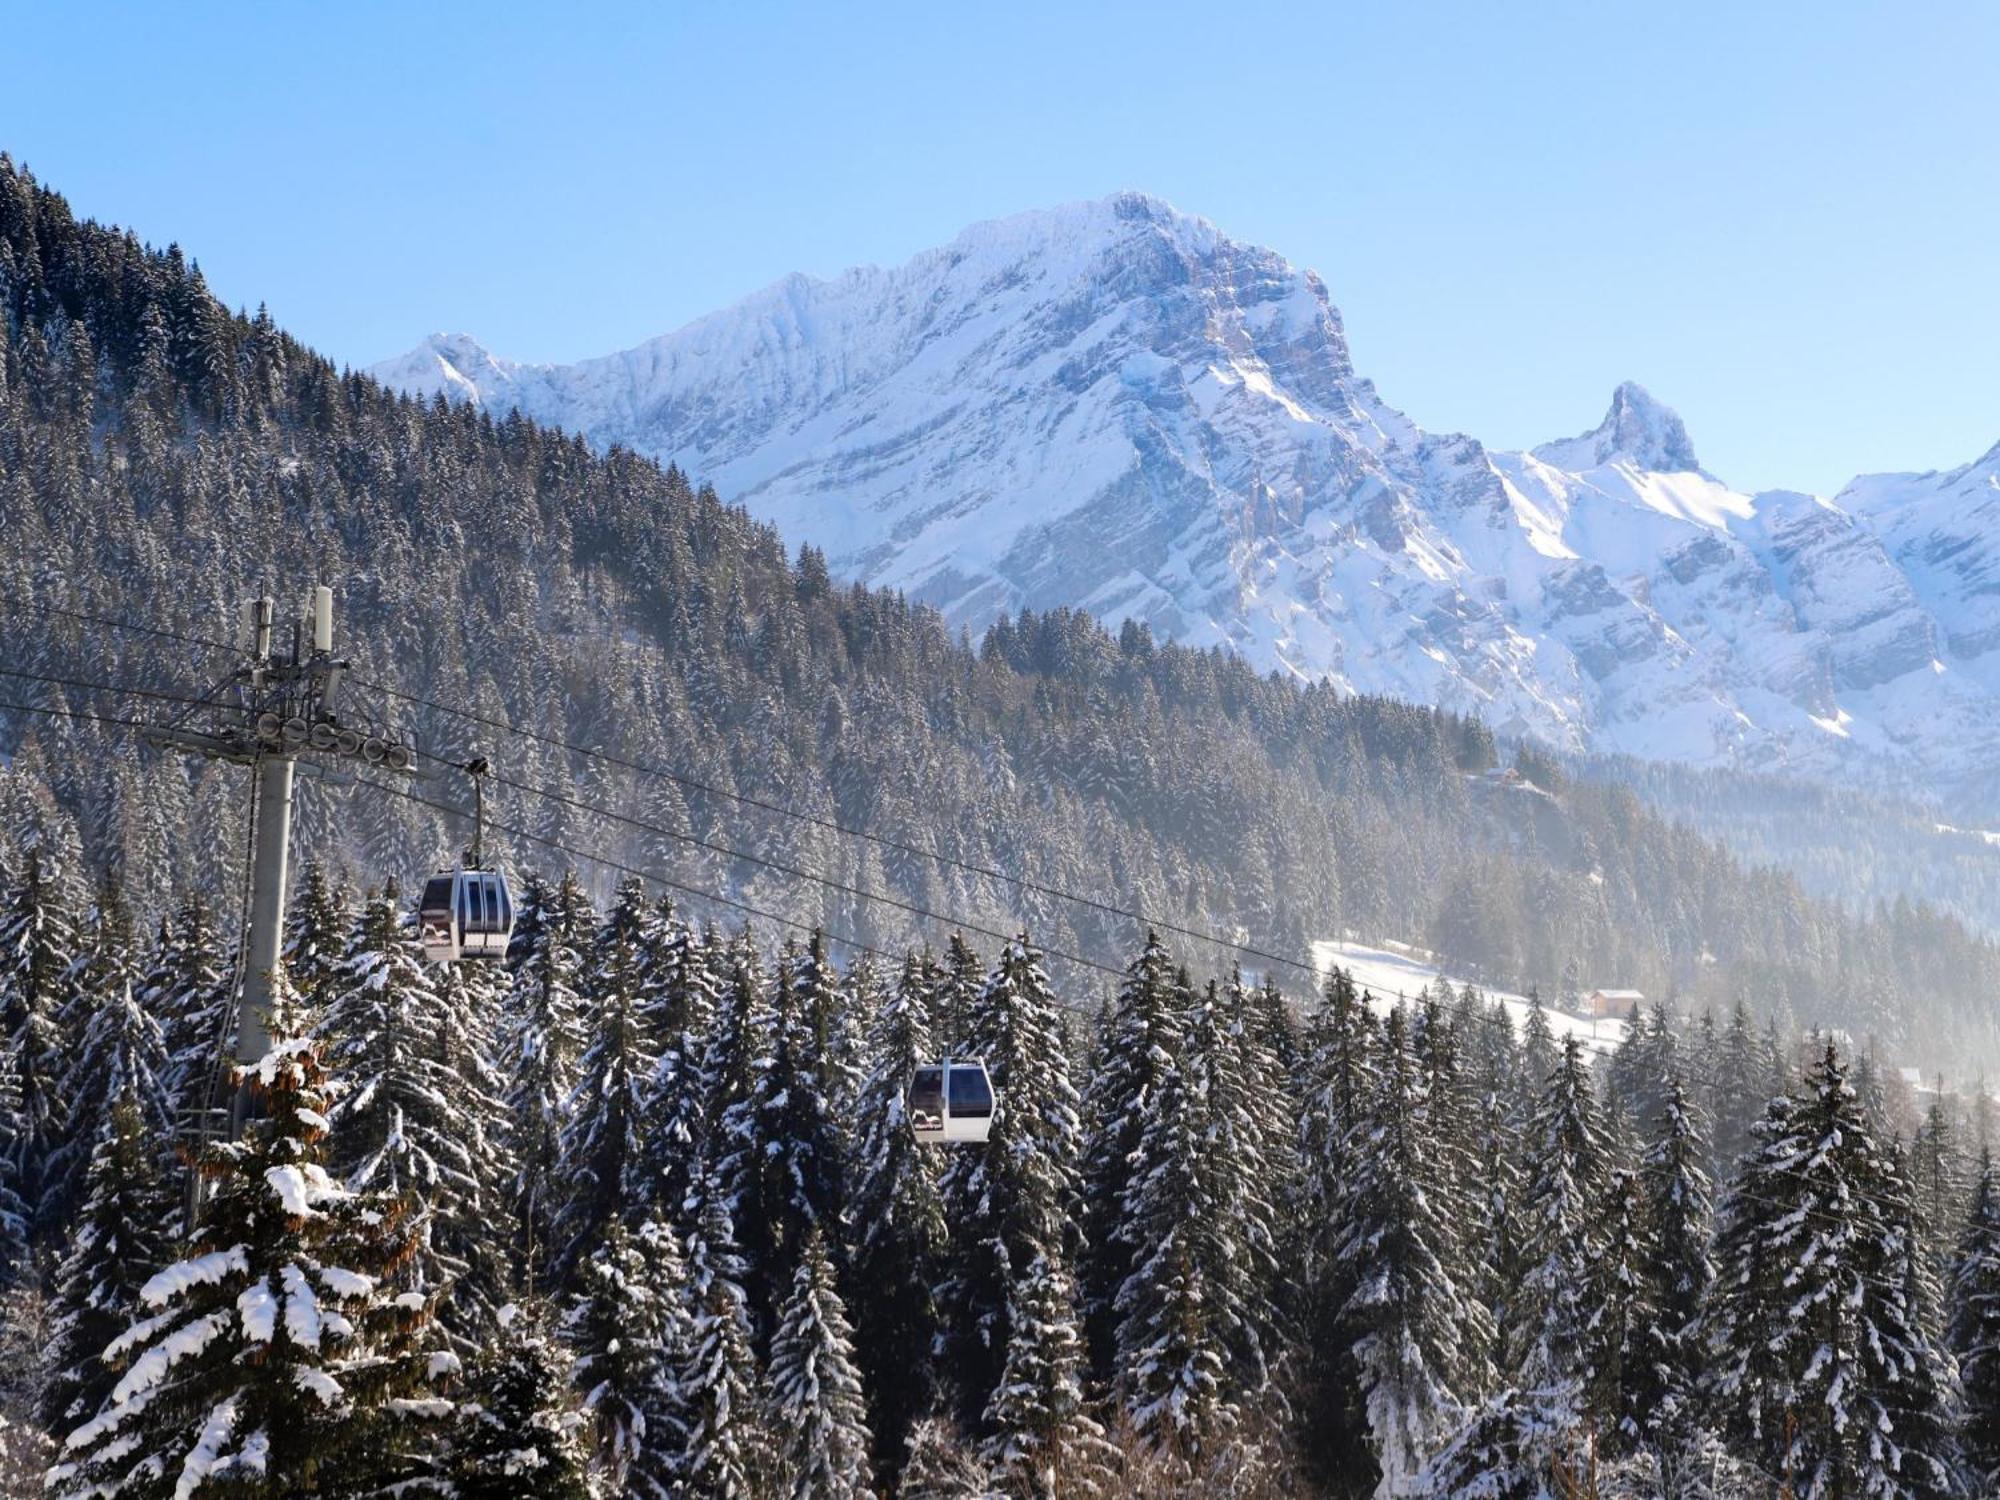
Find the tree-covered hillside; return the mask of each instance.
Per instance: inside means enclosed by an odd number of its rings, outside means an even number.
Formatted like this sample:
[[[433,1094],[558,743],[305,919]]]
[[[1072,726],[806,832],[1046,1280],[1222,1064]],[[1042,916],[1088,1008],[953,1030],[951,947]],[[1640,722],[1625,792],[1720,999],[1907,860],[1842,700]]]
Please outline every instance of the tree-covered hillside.
[[[837,585],[823,565],[679,473],[513,419],[399,398],[303,349],[267,316],[227,312],[183,254],[74,217],[61,197],[0,157],[0,667],[81,681],[191,693],[228,664],[205,648],[49,615],[44,606],[134,620],[198,636],[233,637],[238,601],[265,590],[288,602],[319,579],[338,589],[345,651],[375,680],[702,782],[706,792],[425,711],[359,696],[442,753],[481,744],[504,774],[652,824],[1003,931],[1027,921],[1047,947],[1115,963],[1139,936],[1128,919],[968,872],[991,868],[1303,959],[1308,939],[1343,932],[1427,940],[1493,983],[1549,985],[1573,962],[1586,981],[1753,1005],[1885,1035],[1924,1059],[1992,1055],[1996,952],[1920,908],[1860,921],[1650,815],[1629,791],[1577,782],[1548,798],[1481,776],[1492,742],[1477,725],[1429,710],[1256,675],[1228,656],[1169,648],[1066,611],[1011,621],[974,646],[898,596]],[[88,722],[0,710],[12,824],[71,825],[89,863],[117,870],[136,909],[155,912],[188,887],[234,890],[244,790],[235,773],[143,750],[131,734]],[[547,837],[871,942],[915,937],[908,914],[567,805],[499,790],[497,815]],[[410,804],[305,782],[300,847],[366,871],[420,872],[456,849],[463,831]],[[136,717],[142,700],[4,677],[8,703]],[[813,823],[753,810],[728,793],[812,815]]]

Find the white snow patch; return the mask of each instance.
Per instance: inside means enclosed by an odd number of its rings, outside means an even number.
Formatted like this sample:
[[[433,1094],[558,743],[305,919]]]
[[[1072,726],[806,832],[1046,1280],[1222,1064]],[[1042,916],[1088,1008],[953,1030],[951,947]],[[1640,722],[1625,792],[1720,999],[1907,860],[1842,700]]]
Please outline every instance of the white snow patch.
[[[1430,955],[1403,944],[1375,946],[1342,940],[1322,940],[1311,943],[1313,964],[1323,977],[1335,966],[1347,971],[1357,987],[1367,992],[1383,1012],[1394,1008],[1397,1003],[1413,998],[1443,977],[1455,990],[1469,981],[1445,975]],[[1573,1016],[1544,1004],[1544,1014],[1552,1034],[1559,1039],[1574,1033],[1590,1051],[1611,1052],[1624,1040],[1628,1029],[1624,1020]],[[1473,984],[1489,1004],[1498,1000],[1504,1007],[1517,1030],[1524,1024],[1532,1003],[1525,996]]]

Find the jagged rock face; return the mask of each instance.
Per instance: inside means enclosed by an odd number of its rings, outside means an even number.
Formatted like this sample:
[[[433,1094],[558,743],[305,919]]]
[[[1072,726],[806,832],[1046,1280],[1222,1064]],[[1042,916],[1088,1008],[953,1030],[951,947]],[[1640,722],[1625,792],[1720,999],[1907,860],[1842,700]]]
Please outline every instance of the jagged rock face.
[[[794,276],[726,310],[626,352],[566,367],[514,365],[462,336],[438,338],[373,372],[391,384],[525,414],[675,462],[827,555],[836,572],[907,590],[975,630],[1014,608],[1076,604],[1195,645],[1228,645],[1260,665],[1482,713],[1497,726],[1576,747],[1937,781],[1993,748],[2000,706],[2000,449],[1960,472],[1861,480],[1831,503],[1787,493],[1746,497],[1702,471],[1682,420],[1635,384],[1620,385],[1595,430],[1522,453],[1491,452],[1469,436],[1425,434],[1354,373],[1339,315],[1317,276],[1142,195],[1128,194],[982,225],[894,270],[857,269],[827,282]]]

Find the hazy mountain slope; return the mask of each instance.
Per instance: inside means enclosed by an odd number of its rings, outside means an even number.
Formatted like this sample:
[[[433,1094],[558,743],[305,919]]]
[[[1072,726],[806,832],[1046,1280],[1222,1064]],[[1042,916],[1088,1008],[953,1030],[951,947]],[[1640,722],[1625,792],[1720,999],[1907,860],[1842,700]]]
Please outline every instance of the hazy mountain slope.
[[[1136,617],[1175,641],[1236,648],[1255,665],[1481,713],[1497,726],[1574,747],[1953,787],[1995,751],[1999,685],[1960,652],[2000,638],[2000,608],[1976,593],[1978,578],[1924,564],[1945,542],[1900,499],[1951,476],[1868,481],[1869,504],[1739,494],[1703,470],[1680,418],[1628,383],[1595,430],[1524,453],[1491,452],[1470,437],[1424,434],[1354,372],[1338,312],[1318,278],[1154,199],[1127,194],[985,224],[892,270],[858,269],[827,282],[796,276],[678,331],[608,358],[563,367],[513,365],[462,336],[436,339],[373,372],[400,388],[508,409],[680,464],[792,535],[824,547],[836,572],[904,590],[976,628],[1011,608],[1077,604],[1111,621]]]

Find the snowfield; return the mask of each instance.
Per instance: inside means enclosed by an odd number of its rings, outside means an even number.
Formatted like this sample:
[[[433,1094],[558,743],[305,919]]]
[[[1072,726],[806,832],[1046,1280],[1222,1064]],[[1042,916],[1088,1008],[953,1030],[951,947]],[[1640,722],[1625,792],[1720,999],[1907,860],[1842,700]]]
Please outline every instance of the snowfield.
[[[1385,1013],[1401,1001],[1413,999],[1442,976],[1456,989],[1469,981],[1446,974],[1416,950],[1401,946],[1380,947],[1342,940],[1322,940],[1311,943],[1312,960],[1323,979],[1335,966],[1346,971],[1372,999],[1377,1010]],[[1544,1002],[1544,1013],[1552,1035],[1559,1040],[1574,1033],[1591,1052],[1610,1053],[1624,1040],[1629,1027],[1623,1020],[1582,1018],[1558,1011]],[[1500,1001],[1519,1032],[1531,1006],[1526,996],[1488,988],[1474,984],[1488,1002]]]

